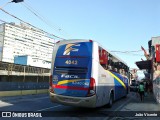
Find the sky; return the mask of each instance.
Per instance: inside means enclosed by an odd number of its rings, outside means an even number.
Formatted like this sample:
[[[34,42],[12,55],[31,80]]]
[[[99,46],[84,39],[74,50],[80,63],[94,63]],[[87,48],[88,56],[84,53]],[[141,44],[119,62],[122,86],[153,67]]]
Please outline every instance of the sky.
[[[160,36],[160,0],[25,0],[21,3],[10,3],[5,6],[2,6],[10,0],[0,0],[0,7],[20,18],[25,21],[39,28],[63,38],[68,39],[90,39],[98,42],[105,48],[111,51],[134,51],[141,50],[141,46],[148,50],[148,41],[153,37]],[[130,68],[138,68],[135,64],[136,61],[141,61],[141,58],[145,60],[142,50],[138,52],[126,53],[116,52],[115,54],[120,58],[126,62]],[[4,20],[7,22],[19,22],[18,20],[14,19],[1,11],[0,12],[0,19]],[[47,24],[41,20],[32,13],[25,7],[26,5],[31,7],[43,17],[47,22]]]

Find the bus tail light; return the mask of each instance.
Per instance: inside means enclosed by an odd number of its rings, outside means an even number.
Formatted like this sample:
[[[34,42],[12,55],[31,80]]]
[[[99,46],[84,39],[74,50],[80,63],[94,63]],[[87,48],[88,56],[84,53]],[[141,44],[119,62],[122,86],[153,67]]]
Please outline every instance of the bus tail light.
[[[91,77],[90,80],[90,84],[87,96],[92,96],[96,94],[96,86],[95,79]]]
[[[93,40],[89,40],[89,42],[93,42]]]
[[[55,91],[52,89],[55,89],[51,86],[53,86],[52,81],[52,75],[50,75],[49,82],[49,91],[53,93]]]

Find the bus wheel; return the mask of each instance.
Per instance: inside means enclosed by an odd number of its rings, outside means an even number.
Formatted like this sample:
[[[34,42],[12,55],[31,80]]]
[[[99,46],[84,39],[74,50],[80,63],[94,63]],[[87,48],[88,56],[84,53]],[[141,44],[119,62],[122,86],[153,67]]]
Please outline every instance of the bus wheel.
[[[111,108],[113,104],[113,94],[111,92],[109,101],[108,106],[110,108]]]

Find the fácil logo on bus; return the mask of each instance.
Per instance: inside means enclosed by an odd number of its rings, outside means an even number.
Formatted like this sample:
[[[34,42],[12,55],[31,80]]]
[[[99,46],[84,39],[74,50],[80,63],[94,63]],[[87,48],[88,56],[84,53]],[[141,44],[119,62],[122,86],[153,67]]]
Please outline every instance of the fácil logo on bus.
[[[70,79],[68,78],[77,79],[79,78],[78,75],[71,75],[63,74],[62,73],[61,78]]]
[[[80,49],[74,48],[72,47],[76,46],[80,46],[80,44],[67,44],[65,48],[65,50],[63,54],[64,55],[70,55],[71,50],[72,51],[76,52]]]

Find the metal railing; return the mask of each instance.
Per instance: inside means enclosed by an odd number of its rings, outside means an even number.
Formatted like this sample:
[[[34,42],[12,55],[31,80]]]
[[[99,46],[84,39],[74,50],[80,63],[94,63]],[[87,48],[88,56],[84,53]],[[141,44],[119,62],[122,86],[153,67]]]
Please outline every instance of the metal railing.
[[[23,65],[11,63],[5,62],[0,61],[0,70],[1,70],[0,74],[6,75],[6,74],[10,75],[14,75],[16,72],[16,76],[18,74],[30,75],[33,74],[44,75],[48,75],[50,73],[50,69],[38,67]]]

